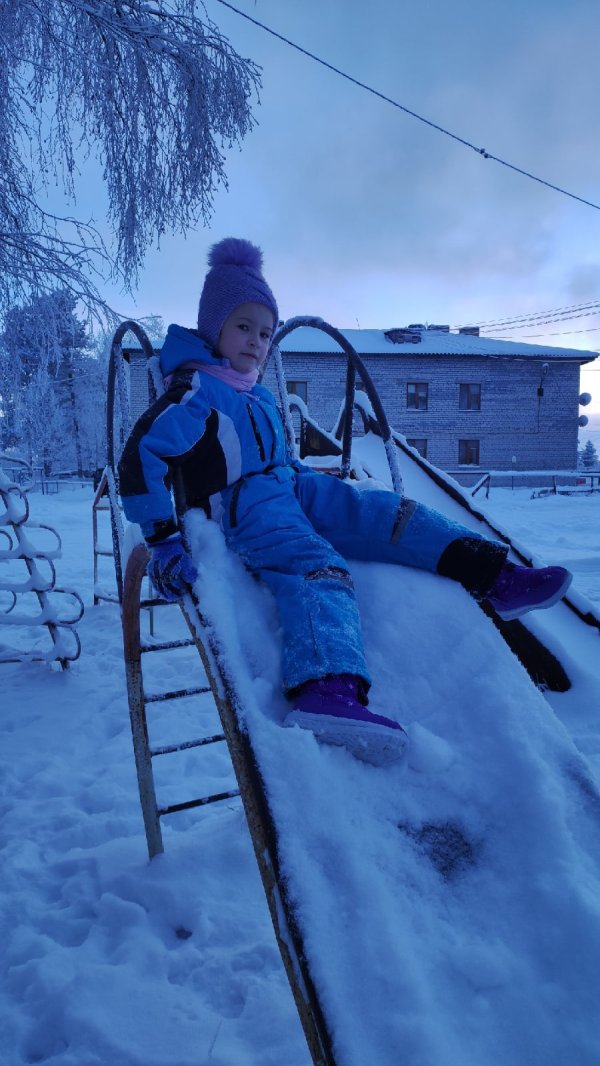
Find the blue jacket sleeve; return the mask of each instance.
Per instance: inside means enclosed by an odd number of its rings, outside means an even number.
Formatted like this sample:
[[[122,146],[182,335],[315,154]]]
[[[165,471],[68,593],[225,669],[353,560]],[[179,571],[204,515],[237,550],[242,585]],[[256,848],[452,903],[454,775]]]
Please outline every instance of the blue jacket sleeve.
[[[170,485],[170,468],[202,439],[210,410],[195,391],[193,404],[180,402],[184,398],[189,399],[189,386],[173,385],[137,422],[126,443],[119,465],[119,486],[125,515],[130,521],[140,524],[143,535],[150,545],[164,539],[177,530],[177,525]]]

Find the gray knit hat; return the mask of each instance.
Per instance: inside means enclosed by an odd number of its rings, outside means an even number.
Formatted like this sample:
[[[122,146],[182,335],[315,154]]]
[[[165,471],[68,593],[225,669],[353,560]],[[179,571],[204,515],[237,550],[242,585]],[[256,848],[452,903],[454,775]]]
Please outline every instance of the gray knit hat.
[[[278,308],[274,297],[262,274],[262,251],[246,239],[226,238],[211,247],[208,257],[209,268],[200,298],[198,314],[198,332],[205,341],[215,348],[224,322],[239,305],[248,302],[255,302],[265,306],[273,313],[274,330],[278,323]]]

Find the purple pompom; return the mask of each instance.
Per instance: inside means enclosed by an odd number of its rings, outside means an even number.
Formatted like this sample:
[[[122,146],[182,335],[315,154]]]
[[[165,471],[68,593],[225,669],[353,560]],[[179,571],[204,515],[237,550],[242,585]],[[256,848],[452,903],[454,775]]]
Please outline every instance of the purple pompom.
[[[208,257],[209,268],[221,265],[233,265],[247,267],[261,273],[263,260],[262,251],[248,240],[230,237],[222,240],[211,247]]]

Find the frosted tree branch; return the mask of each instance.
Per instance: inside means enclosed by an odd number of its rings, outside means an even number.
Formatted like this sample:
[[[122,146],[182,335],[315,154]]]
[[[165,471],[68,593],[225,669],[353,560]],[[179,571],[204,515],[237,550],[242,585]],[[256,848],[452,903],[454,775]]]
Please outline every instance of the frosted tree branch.
[[[259,73],[255,64],[238,56],[196,0],[21,0],[0,6],[0,312],[33,294],[60,286],[90,305],[99,300],[97,285],[102,277],[117,276],[129,287],[135,280],[147,249],[165,233],[185,230],[209,219],[216,187],[226,184],[224,153],[252,128],[251,98],[258,99]],[[113,238],[107,250],[99,233],[100,223],[53,215],[42,208],[44,194],[55,186],[73,201],[77,187],[77,160],[95,157],[101,166],[108,197],[107,221]]]

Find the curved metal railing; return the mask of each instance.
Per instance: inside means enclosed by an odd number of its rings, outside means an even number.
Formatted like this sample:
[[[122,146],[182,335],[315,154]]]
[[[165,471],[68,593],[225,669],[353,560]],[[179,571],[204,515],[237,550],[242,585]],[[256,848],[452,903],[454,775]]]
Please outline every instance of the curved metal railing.
[[[347,357],[347,366],[342,444],[341,477],[347,477],[350,471],[351,463],[352,430],[357,374],[362,382],[364,389],[371,404],[387,456],[393,488],[398,493],[403,494],[403,484],[398,461],[397,450],[392,436],[392,432],[377,390],[363,361],[354,348],[341,331],[317,316],[297,316],[287,321],[275,334],[272,350],[276,360],[280,360],[279,347],[283,339],[296,329],[303,327],[318,329],[333,338]],[[277,373],[281,404],[291,422],[286,392],[283,396],[281,381],[282,375]],[[288,420],[284,412],[284,421]]]

